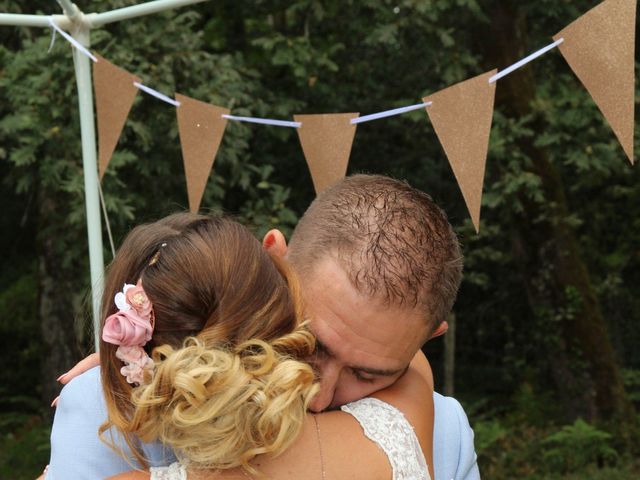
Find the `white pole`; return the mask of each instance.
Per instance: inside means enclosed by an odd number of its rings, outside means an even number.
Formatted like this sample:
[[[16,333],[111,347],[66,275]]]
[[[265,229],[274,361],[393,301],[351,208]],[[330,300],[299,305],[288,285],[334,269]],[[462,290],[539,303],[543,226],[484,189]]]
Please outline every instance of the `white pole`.
[[[122,8],[102,13],[95,13],[87,14],[86,17],[92,28],[101,26],[105,24],[128,19],[140,16],[160,12],[172,8],[176,8],[206,1],[209,0],[157,0],[141,4]]]
[[[63,9],[64,13],[71,21],[75,21],[75,18],[79,10],[76,5],[69,0],[56,0],[60,5]]]
[[[41,27],[50,28],[49,19],[51,16],[57,25],[66,30],[71,29],[71,23],[66,15],[52,15],[48,16],[42,15],[36,15],[14,14],[0,13],[0,25],[14,26]]]
[[[90,272],[92,292],[92,306],[95,348],[97,352],[99,347],[99,333],[101,314],[100,306],[104,283],[104,269],[103,250],[99,196],[94,117],[92,84],[90,58],[73,48],[74,62],[78,93],[82,147],[87,227],[89,248]],[[84,46],[90,48],[90,31],[84,22],[79,22],[77,29],[72,29],[72,36]]]

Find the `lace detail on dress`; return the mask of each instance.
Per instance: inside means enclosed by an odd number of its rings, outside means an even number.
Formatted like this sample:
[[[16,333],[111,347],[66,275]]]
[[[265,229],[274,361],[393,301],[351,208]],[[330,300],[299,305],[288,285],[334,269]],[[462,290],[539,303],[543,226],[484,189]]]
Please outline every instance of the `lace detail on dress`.
[[[366,398],[345,405],[340,408],[355,417],[362,427],[366,436],[380,446],[387,456],[392,467],[393,475],[393,480],[430,480],[426,461],[413,428],[401,412],[390,404],[374,398]]]
[[[187,480],[187,475],[186,468],[178,462],[173,462],[170,466],[166,467],[150,467],[150,480]]]

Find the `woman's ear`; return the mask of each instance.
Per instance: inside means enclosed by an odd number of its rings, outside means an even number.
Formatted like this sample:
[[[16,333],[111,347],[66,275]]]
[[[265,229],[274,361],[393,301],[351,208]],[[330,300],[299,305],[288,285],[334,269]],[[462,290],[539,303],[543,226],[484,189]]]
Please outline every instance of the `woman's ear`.
[[[286,255],[287,251],[287,243],[285,238],[282,232],[276,229],[271,229],[273,230],[268,231],[264,237],[262,244],[264,249],[271,254],[282,258]]]

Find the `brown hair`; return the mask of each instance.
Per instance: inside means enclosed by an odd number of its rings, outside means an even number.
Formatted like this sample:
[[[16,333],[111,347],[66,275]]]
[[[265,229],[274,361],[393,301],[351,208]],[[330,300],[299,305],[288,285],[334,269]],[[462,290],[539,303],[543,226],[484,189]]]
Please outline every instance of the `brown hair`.
[[[257,340],[273,343],[279,360],[302,358],[311,353],[314,347],[313,337],[299,326],[300,313],[299,290],[295,279],[284,263],[269,256],[246,228],[228,218],[182,213],[169,216],[159,221],[134,228],[125,239],[108,271],[102,303],[102,326],[107,316],[117,311],[113,299],[124,283],[135,283],[139,278],[154,307],[155,325],[152,339],[145,348],[149,352],[162,345],[164,356],[153,355],[159,364],[168,359],[174,351],[179,352],[187,337],[195,337],[199,346],[234,355],[248,356],[234,349],[243,342]],[[132,387],[119,372],[123,364],[115,356],[116,346],[100,340],[101,375],[109,419],[101,428],[101,434],[113,425],[123,433],[137,460],[143,465],[147,465],[129,432],[135,434],[141,425],[139,413],[136,422],[132,423],[136,408],[131,400]],[[303,412],[310,395],[314,393],[313,373],[305,363],[297,370],[302,377],[303,391],[295,406]],[[174,394],[177,386],[167,379],[162,388],[172,385]],[[144,440],[151,440],[150,433]],[[188,369],[182,373],[189,375]]]
[[[341,265],[354,287],[362,293],[391,304],[423,308],[434,330],[445,319],[453,305],[462,276],[462,257],[456,236],[445,214],[428,195],[403,182],[385,176],[360,174],[348,177],[319,194],[296,226],[289,245],[288,258],[300,275],[309,275],[318,261],[330,255]]]

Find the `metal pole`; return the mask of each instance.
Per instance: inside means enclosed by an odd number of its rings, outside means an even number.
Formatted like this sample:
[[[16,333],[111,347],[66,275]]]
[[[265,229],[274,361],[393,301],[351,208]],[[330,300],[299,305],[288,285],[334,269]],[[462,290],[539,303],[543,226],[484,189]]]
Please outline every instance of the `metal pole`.
[[[203,2],[209,0],[157,0],[141,4],[122,8],[102,13],[95,13],[87,14],[86,17],[92,27],[97,27],[114,22],[163,11],[172,8],[176,8]]]
[[[104,269],[100,206],[99,199],[95,133],[93,99],[90,59],[74,48],[73,53],[78,93],[81,133],[87,226],[89,249],[94,337],[96,352],[99,348],[100,308],[101,298],[104,287]],[[84,22],[79,22],[76,29],[71,32],[73,37],[86,47],[90,47],[90,29]]]
[[[54,15],[50,16],[40,15],[10,14],[4,13],[0,13],[0,25],[15,26],[38,27],[50,28],[49,19],[51,16],[57,25],[66,30],[71,29],[71,23],[66,15]]]
[[[64,13],[71,21],[75,21],[77,15],[79,11],[76,5],[69,0],[57,0],[57,1],[63,9]]]

